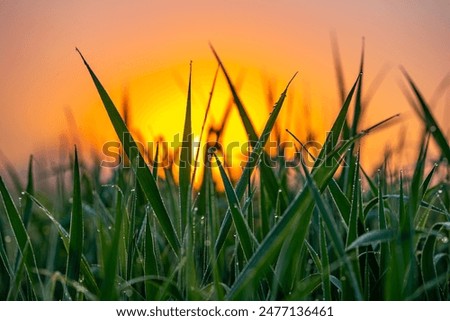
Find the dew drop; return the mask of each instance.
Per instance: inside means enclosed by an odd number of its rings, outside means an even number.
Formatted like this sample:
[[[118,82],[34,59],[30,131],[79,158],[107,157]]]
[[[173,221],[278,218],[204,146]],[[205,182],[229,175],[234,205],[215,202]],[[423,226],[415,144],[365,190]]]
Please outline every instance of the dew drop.
[[[443,192],[443,190],[441,188],[439,191],[438,189],[438,194],[442,194]]]
[[[430,132],[435,132],[436,131],[436,127],[434,126],[432,126],[429,128]]]
[[[112,228],[112,226],[108,226],[108,230],[111,230]]]
[[[447,244],[449,240],[448,237],[442,237],[440,241],[445,244]]]
[[[5,242],[7,243],[11,243],[11,237],[8,235],[4,237]]]

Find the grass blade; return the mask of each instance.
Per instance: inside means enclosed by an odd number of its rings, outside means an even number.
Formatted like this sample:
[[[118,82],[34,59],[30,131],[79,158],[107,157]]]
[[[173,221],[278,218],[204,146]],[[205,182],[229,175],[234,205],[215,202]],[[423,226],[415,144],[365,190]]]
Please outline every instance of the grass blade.
[[[109,249],[105,263],[104,270],[104,278],[101,289],[101,295],[100,299],[105,300],[112,300],[117,299],[116,284],[116,274],[119,256],[119,244],[121,240],[124,211],[122,207],[122,202],[123,196],[121,190],[117,187],[116,215],[114,225],[114,232],[112,242]]]
[[[58,233],[63,243],[66,253],[70,252],[69,251],[69,234],[64,228],[54,217],[47,208],[34,197],[30,195],[29,196],[36,206],[43,211],[43,212],[50,220],[54,225],[58,231]],[[89,291],[95,295],[98,295],[100,292],[94,277],[87,260],[83,255],[81,259],[81,271],[84,277],[84,283],[86,287]]]
[[[382,230],[378,230],[370,231],[360,236],[349,245],[346,250],[348,251],[354,249],[361,247],[371,245],[371,244],[384,243],[393,240],[396,235],[395,231],[391,229],[384,229]]]
[[[405,69],[401,69],[413,91],[419,104],[418,104],[421,109],[422,115],[418,115],[424,119],[427,129],[432,135],[442,152],[443,156],[448,160],[450,160],[450,147],[448,141],[445,137],[435,119],[432,114],[428,105],[417,87]]]
[[[80,278],[81,256],[82,258],[84,239],[84,228],[81,192],[80,174],[77,149],[75,147],[75,155],[73,173],[73,200],[70,224],[69,247],[66,274],[67,279],[78,282]],[[73,291],[71,294],[72,298],[75,299]]]
[[[192,139],[191,108],[191,90],[192,68],[192,61],[190,67],[189,82],[188,86],[187,101],[185,119],[182,145],[180,154],[179,173],[180,204],[181,212],[181,231],[185,231],[186,224],[189,224],[188,230],[192,227],[192,222],[187,222],[191,220],[191,216],[189,212],[191,199],[190,195],[192,186],[191,183],[192,146]]]
[[[230,181],[220,161],[216,155],[215,155],[218,166],[220,171],[221,177],[225,187],[225,190],[231,213],[239,238],[240,244],[244,252],[245,256],[247,260],[252,256],[253,252],[253,243],[257,243],[256,239],[250,229],[245,219],[240,206],[239,201],[234,190]]]
[[[1,176],[0,177],[0,194],[2,195],[4,207],[16,241],[19,248],[20,252],[24,258],[25,265],[28,276],[35,292],[34,288],[37,287],[39,291],[36,294],[43,298],[43,286],[38,273],[37,275],[37,264],[32,244],[30,238],[9,192]]]
[[[145,164],[144,158],[142,157],[136,144],[121,116],[111,99],[97,77],[88,64],[81,53],[77,49],[95,85],[113,126],[129,159],[134,159],[138,158],[138,165],[136,168],[136,176],[146,197],[150,203],[160,223],[168,242],[176,254],[180,254],[180,242],[173,224],[169,216],[155,181],[149,168]]]
[[[274,126],[276,120],[283,105],[289,86],[296,74],[295,74],[288,84],[275,105],[273,110],[256,145],[254,147],[242,174],[236,186],[236,195],[239,201],[244,196],[247,186],[249,178],[257,165],[262,153],[264,152],[263,149],[270,135],[270,133]],[[215,249],[216,253],[219,253],[224,243],[231,226],[231,214],[228,210],[222,224],[215,245]],[[278,194],[278,189],[275,196]]]

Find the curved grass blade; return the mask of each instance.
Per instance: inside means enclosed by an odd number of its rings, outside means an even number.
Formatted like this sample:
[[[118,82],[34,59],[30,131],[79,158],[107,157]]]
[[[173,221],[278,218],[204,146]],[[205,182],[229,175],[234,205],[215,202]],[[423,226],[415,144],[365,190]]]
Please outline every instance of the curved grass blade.
[[[0,177],[0,194],[2,195],[4,207],[17,244],[21,254],[24,258],[25,265],[28,277],[33,287],[32,290],[41,297],[43,297],[43,285],[38,273],[36,273],[37,267],[36,259],[31,241],[20,216],[9,192],[1,176]],[[35,287],[37,287],[38,291],[37,293]]]
[[[220,171],[221,177],[225,187],[225,190],[231,213],[239,238],[239,242],[244,252],[244,254],[247,260],[253,255],[253,243],[257,243],[256,239],[249,227],[245,219],[240,207],[239,201],[234,190],[230,181],[217,155],[214,155]]]
[[[438,283],[438,275],[434,261],[435,254],[439,233],[442,230],[450,230],[450,221],[445,223],[438,223],[434,225],[430,231],[426,239],[422,252],[421,262],[420,260],[423,282],[425,284],[437,281],[436,286],[425,289],[427,300],[431,300],[433,301],[442,299],[440,293]],[[448,280],[448,274],[447,277]]]
[[[273,260],[277,255],[285,239],[291,230],[292,226],[299,227],[296,231],[296,242],[302,244],[306,236],[314,205],[312,196],[309,188],[303,188],[285,211],[278,222],[272,229],[260,245],[241,272],[235,281],[228,294],[226,299],[237,299],[246,288],[262,275]],[[325,189],[337,170],[344,154],[347,150],[349,146],[362,137],[392,118],[391,117],[363,131],[354,137],[345,142],[328,155],[323,161],[319,163],[315,169],[314,178],[321,192]],[[335,162],[330,162],[330,158],[339,160]],[[333,164],[333,166],[328,166],[328,164]]]
[[[47,216],[57,229],[60,237],[63,243],[66,253],[68,253],[69,249],[69,234],[64,228],[54,217],[47,208],[34,197],[29,195],[30,198],[38,208],[40,208],[46,216]],[[83,254],[81,261],[81,271],[84,277],[84,283],[86,287],[89,291],[95,295],[99,295],[99,289],[97,285],[94,277],[90,268],[87,260]]]
[[[423,113],[418,115],[424,119],[428,130],[432,135],[440,149],[441,149],[442,153],[447,160],[450,160],[450,147],[448,141],[445,137],[435,119],[432,114],[428,105],[417,87],[405,69],[401,68],[403,73],[414,93],[418,102],[418,104],[421,109],[421,113]]]
[[[273,110],[265,126],[261,136],[254,147],[248,161],[238,182],[235,191],[239,201],[244,195],[246,191],[249,178],[257,165],[262,153],[264,152],[263,149],[270,135],[272,129],[278,116],[285,99],[290,84],[296,75],[296,73],[291,79],[275,105]],[[216,253],[219,253],[226,239],[228,233],[231,227],[231,214],[229,210],[227,212],[221,226],[218,237],[215,243],[215,249]],[[268,181],[266,177],[264,177],[264,181]],[[275,192],[275,197],[279,193]]]
[[[305,165],[301,162],[308,183],[307,186],[312,192],[315,203],[321,214],[329,235],[339,259],[343,262],[348,276],[354,292],[355,297],[358,301],[363,299],[360,287],[360,282],[358,281],[357,274],[349,258],[345,252],[344,244],[338,232],[339,231],[337,223],[336,223],[332,214],[328,207],[323,200],[319,189],[316,185],[313,179],[309,173]]]
[[[138,158],[138,163],[140,165],[136,167],[136,176],[146,197],[150,203],[157,217],[169,244],[177,255],[180,253],[180,242],[175,229],[164,204],[160,193],[155,181],[149,168],[145,165],[145,161],[127,127],[114,104],[106,91],[95,74],[90,67],[79,50],[77,49],[94,83],[110,119],[117,135],[121,142],[125,152],[130,160]]]
[[[67,279],[78,282],[80,278],[81,259],[83,251],[84,237],[83,215],[81,193],[80,173],[79,166],[77,149],[75,147],[75,153],[73,173],[73,199],[70,226],[69,244],[68,257],[66,271],[66,275]],[[71,293],[72,298],[75,299],[75,293]]]
[[[391,229],[384,229],[382,230],[376,230],[368,232],[360,236],[349,245],[346,249],[347,251],[358,248],[363,246],[367,246],[376,243],[384,243],[390,241],[394,239],[396,235],[395,231]]]
[[[224,74],[236,105],[251,145],[254,148],[258,141],[258,136],[249,116],[237,92],[225,67],[212,45],[209,45]],[[276,204],[276,200],[277,194],[280,189],[280,184],[272,170],[269,166],[263,166],[266,164],[270,163],[269,156],[263,151],[262,158],[263,162],[260,167],[261,175],[264,176],[266,181],[271,182],[265,186],[268,190],[268,194],[273,204]],[[284,211],[287,205],[287,196],[285,191],[282,189],[281,206]],[[238,199],[242,199],[241,195]],[[275,111],[276,104],[274,108]]]

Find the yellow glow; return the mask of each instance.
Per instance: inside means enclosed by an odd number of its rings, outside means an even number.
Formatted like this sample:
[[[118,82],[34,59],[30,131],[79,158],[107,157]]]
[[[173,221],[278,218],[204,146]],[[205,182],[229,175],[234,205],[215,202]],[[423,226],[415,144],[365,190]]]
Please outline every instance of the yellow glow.
[[[133,79],[123,88],[106,88],[118,108],[123,114],[124,94],[128,105],[128,126],[135,139],[147,147],[159,140],[167,142],[171,158],[182,140],[187,96],[189,62],[182,64],[173,64],[168,67],[154,72],[144,73]],[[219,71],[201,144],[202,149],[199,158],[201,165],[196,174],[196,186],[201,182],[204,152],[207,140],[217,140],[216,135],[210,134],[210,129],[217,130],[224,126],[223,133],[219,141],[224,150],[216,152],[221,156],[225,155],[225,162],[230,167],[229,172],[233,180],[238,179],[247,156],[247,136],[238,111],[223,73]],[[250,66],[243,67],[236,63],[224,63],[256,130],[260,134],[274,105],[289,79],[278,79],[274,76],[270,79],[258,68]],[[304,141],[309,138],[320,138],[314,133],[320,133],[324,123],[316,109],[301,102],[301,87],[294,83],[291,88],[271,137],[273,149],[266,149],[274,157],[278,134],[282,142],[291,142],[295,141],[284,130],[288,128]],[[192,125],[194,135],[198,141],[218,62],[212,60],[193,61],[192,90]],[[101,104],[96,104],[87,112],[85,123],[96,123],[85,134],[85,139],[93,143],[100,152],[104,143],[117,140],[111,125]],[[292,157],[295,149],[291,144],[286,150],[286,157]],[[157,146],[153,145],[153,155]],[[214,175],[218,175],[218,171],[213,171]],[[175,169],[175,179],[177,174]]]

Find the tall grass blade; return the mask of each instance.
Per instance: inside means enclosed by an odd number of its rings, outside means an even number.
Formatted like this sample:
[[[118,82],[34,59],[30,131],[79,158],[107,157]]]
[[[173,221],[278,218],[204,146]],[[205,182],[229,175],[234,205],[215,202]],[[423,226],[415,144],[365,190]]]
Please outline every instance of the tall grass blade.
[[[34,195],[34,185],[33,164],[33,156],[30,156],[28,170],[28,179],[26,191],[28,196],[29,195]],[[32,200],[27,196],[26,197],[26,198],[24,210],[24,224],[25,228],[27,228],[29,224],[32,212],[32,208],[33,204]]]
[[[104,271],[104,277],[101,289],[101,295],[100,299],[105,300],[112,300],[117,299],[116,274],[118,264],[119,254],[119,244],[121,240],[123,235],[122,230],[124,211],[122,204],[123,195],[121,190],[117,187],[116,214],[115,218],[113,238],[109,249],[104,249],[105,251],[108,250],[107,257],[105,262]]]
[[[59,222],[55,218],[47,208],[33,196],[29,195],[29,196],[36,206],[43,211],[43,212],[50,220],[54,224],[63,243],[65,251],[68,255],[69,249],[69,243],[70,239],[69,234]],[[84,277],[84,283],[86,287],[89,291],[95,295],[98,295],[100,291],[98,287],[94,276],[92,272],[89,264],[84,254],[81,259],[81,271]]]
[[[433,226],[428,235],[426,239],[423,247],[421,261],[420,261],[423,280],[424,284],[430,283],[438,279],[438,275],[434,259],[436,254],[436,248],[438,244],[440,238],[448,236],[444,236],[440,235],[443,229],[444,230],[450,231],[450,221],[445,223],[438,223]],[[427,300],[431,300],[433,301],[442,299],[440,293],[438,283],[436,286],[429,288],[425,290]],[[447,273],[447,282],[449,278]]]
[[[211,49],[219,64],[225,76],[232,95],[247,134],[250,144],[254,148],[258,142],[258,136],[249,116],[246,110],[228,73],[225,68],[225,67],[212,45],[210,45]],[[280,188],[280,184],[272,170],[269,166],[264,166],[265,164],[270,163],[269,156],[264,151],[262,157],[262,163],[260,167],[261,174],[269,183],[264,187],[268,190],[268,194],[273,204],[275,204],[278,191]],[[282,190],[281,205],[284,211],[287,205],[287,196],[285,195],[285,191]],[[273,109],[272,114],[275,110],[277,105],[276,104]]]
[[[129,159],[139,159],[136,169],[136,176],[146,197],[150,203],[160,223],[168,242],[176,254],[180,254],[180,242],[173,224],[169,216],[156,183],[149,168],[145,165],[145,162],[134,140],[114,104],[104,88],[82,55],[77,49],[94,83],[109,117],[116,132]]]
[[[252,151],[241,176],[235,188],[236,194],[239,200],[244,196],[247,186],[249,178],[257,165],[262,153],[264,152],[263,149],[269,137],[276,120],[283,105],[289,86],[296,74],[295,74],[289,82],[281,95],[267,121],[260,138]],[[215,249],[216,253],[219,253],[226,239],[228,233],[231,227],[231,214],[229,210],[227,212],[221,226],[218,237],[215,243]],[[264,176],[265,181],[268,178]],[[275,198],[277,193],[276,191]]]
[[[253,242],[257,243],[256,239],[250,229],[245,219],[240,206],[238,198],[228,177],[218,157],[215,155],[216,159],[220,172],[222,180],[224,184],[228,202],[231,213],[235,227],[239,237],[239,242],[244,252],[247,261],[252,255],[253,253]]]
[[[181,212],[181,230],[184,231],[187,223],[189,225],[188,229],[190,229],[192,225],[191,216],[189,212],[191,197],[190,195],[192,186],[191,181],[192,147],[192,135],[193,137],[191,119],[191,91],[192,69],[192,61],[190,67],[189,80],[187,96],[187,100],[182,145],[180,154],[179,173],[180,204]]]
[[[24,258],[27,275],[32,285],[32,289],[38,297],[43,297],[43,285],[38,273],[37,272],[37,264],[32,244],[29,235],[26,230],[22,220],[1,175],[0,178],[0,194],[2,195],[4,207],[16,242],[21,254]]]
[[[73,173],[73,200],[70,224],[69,247],[67,264],[66,269],[66,275],[67,279],[78,282],[80,278],[81,260],[84,242],[84,228],[81,192],[80,173],[77,150],[75,146],[75,153]],[[73,299],[75,299],[73,291],[71,295]]]
[[[442,152],[443,156],[448,160],[450,160],[450,148],[448,140],[445,137],[443,133],[431,112],[429,107],[419,90],[405,69],[401,69],[403,73],[414,93],[418,102],[418,104],[421,109],[421,114],[418,115],[424,120],[428,130],[432,135]]]
[[[350,281],[356,299],[361,300],[363,299],[360,286],[357,275],[349,258],[346,254],[344,244],[338,232],[338,226],[334,219],[332,214],[328,207],[323,200],[319,189],[312,178],[307,169],[302,162],[304,172],[307,179],[308,184],[307,185],[312,192],[315,203],[321,214],[329,235],[339,259],[343,263]]]

